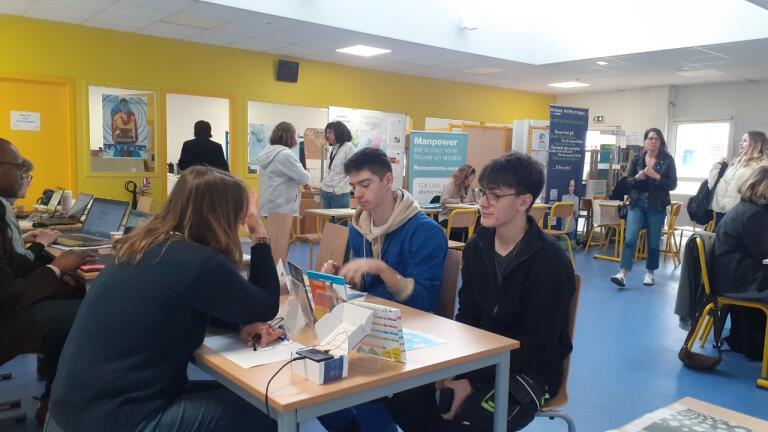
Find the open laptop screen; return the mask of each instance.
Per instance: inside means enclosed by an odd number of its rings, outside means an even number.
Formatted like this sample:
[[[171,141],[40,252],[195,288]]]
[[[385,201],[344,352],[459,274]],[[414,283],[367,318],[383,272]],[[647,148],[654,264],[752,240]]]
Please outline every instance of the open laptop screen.
[[[83,231],[90,234],[96,234],[102,237],[109,237],[109,233],[119,231],[124,218],[129,206],[128,202],[107,199],[95,198],[88,215],[83,226]]]
[[[81,193],[78,196],[78,197],[68,213],[68,217],[74,220],[75,219],[79,220],[82,216],[93,198],[93,195]]]
[[[58,206],[64,192],[64,189],[59,188],[55,189],[55,190],[48,203],[47,210],[51,212],[54,212]]]

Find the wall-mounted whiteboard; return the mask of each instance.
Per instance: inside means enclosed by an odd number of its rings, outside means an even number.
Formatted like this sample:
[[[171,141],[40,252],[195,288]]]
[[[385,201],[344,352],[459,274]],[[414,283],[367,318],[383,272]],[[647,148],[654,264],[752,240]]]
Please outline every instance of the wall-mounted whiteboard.
[[[347,125],[352,133],[352,143],[356,149],[367,147],[381,148],[387,155],[393,165],[394,187],[403,188],[403,183],[405,156],[405,143],[407,123],[407,114],[381,112],[376,111],[330,106],[328,110],[328,121],[340,121]]]

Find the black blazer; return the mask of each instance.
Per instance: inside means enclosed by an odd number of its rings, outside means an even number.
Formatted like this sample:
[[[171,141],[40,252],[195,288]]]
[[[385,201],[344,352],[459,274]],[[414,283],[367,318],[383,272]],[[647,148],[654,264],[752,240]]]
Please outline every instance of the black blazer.
[[[203,165],[217,168],[224,171],[229,172],[229,167],[224,155],[221,144],[206,138],[196,138],[184,142],[178,164],[179,170],[184,170],[192,166],[199,165]]]
[[[718,226],[714,244],[713,264],[711,271],[713,275],[713,290],[719,293],[726,294],[754,292],[762,292],[768,290],[768,266],[762,264],[762,260],[768,258],[768,214],[768,206],[761,206],[748,202],[742,201],[728,211]]]
[[[645,156],[647,152],[644,152],[635,156],[630,163],[625,174],[626,183],[629,187],[630,207],[635,207],[641,193],[644,191],[648,191],[648,208],[651,210],[660,210],[665,209],[671,202],[669,191],[676,189],[677,185],[676,165],[672,156],[667,153],[658,152],[656,163],[653,168],[655,172],[659,173],[661,177],[659,181],[649,178],[645,180],[636,180],[635,177],[640,171],[646,168]]]

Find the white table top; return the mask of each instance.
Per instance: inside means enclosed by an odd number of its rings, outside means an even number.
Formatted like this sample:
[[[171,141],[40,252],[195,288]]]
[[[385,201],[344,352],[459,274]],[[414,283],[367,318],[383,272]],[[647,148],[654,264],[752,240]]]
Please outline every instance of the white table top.
[[[328,217],[351,217],[355,215],[356,209],[348,208],[338,208],[336,209],[309,209],[305,210],[305,213]]]

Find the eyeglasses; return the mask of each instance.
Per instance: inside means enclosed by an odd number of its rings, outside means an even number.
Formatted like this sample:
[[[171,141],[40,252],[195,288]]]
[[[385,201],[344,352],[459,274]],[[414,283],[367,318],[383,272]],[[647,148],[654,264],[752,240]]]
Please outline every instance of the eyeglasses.
[[[498,203],[499,199],[504,197],[511,196],[518,196],[527,195],[524,193],[519,193],[499,194],[491,192],[488,192],[481,188],[473,190],[476,202],[480,202],[480,199],[485,198],[489,204],[494,205]]]
[[[26,173],[22,173],[22,179],[28,183],[31,183],[33,178],[33,175]]]
[[[22,174],[24,167],[25,166],[21,163],[8,162],[4,161],[0,161],[0,165],[6,165],[15,167],[19,172],[19,174]]]

